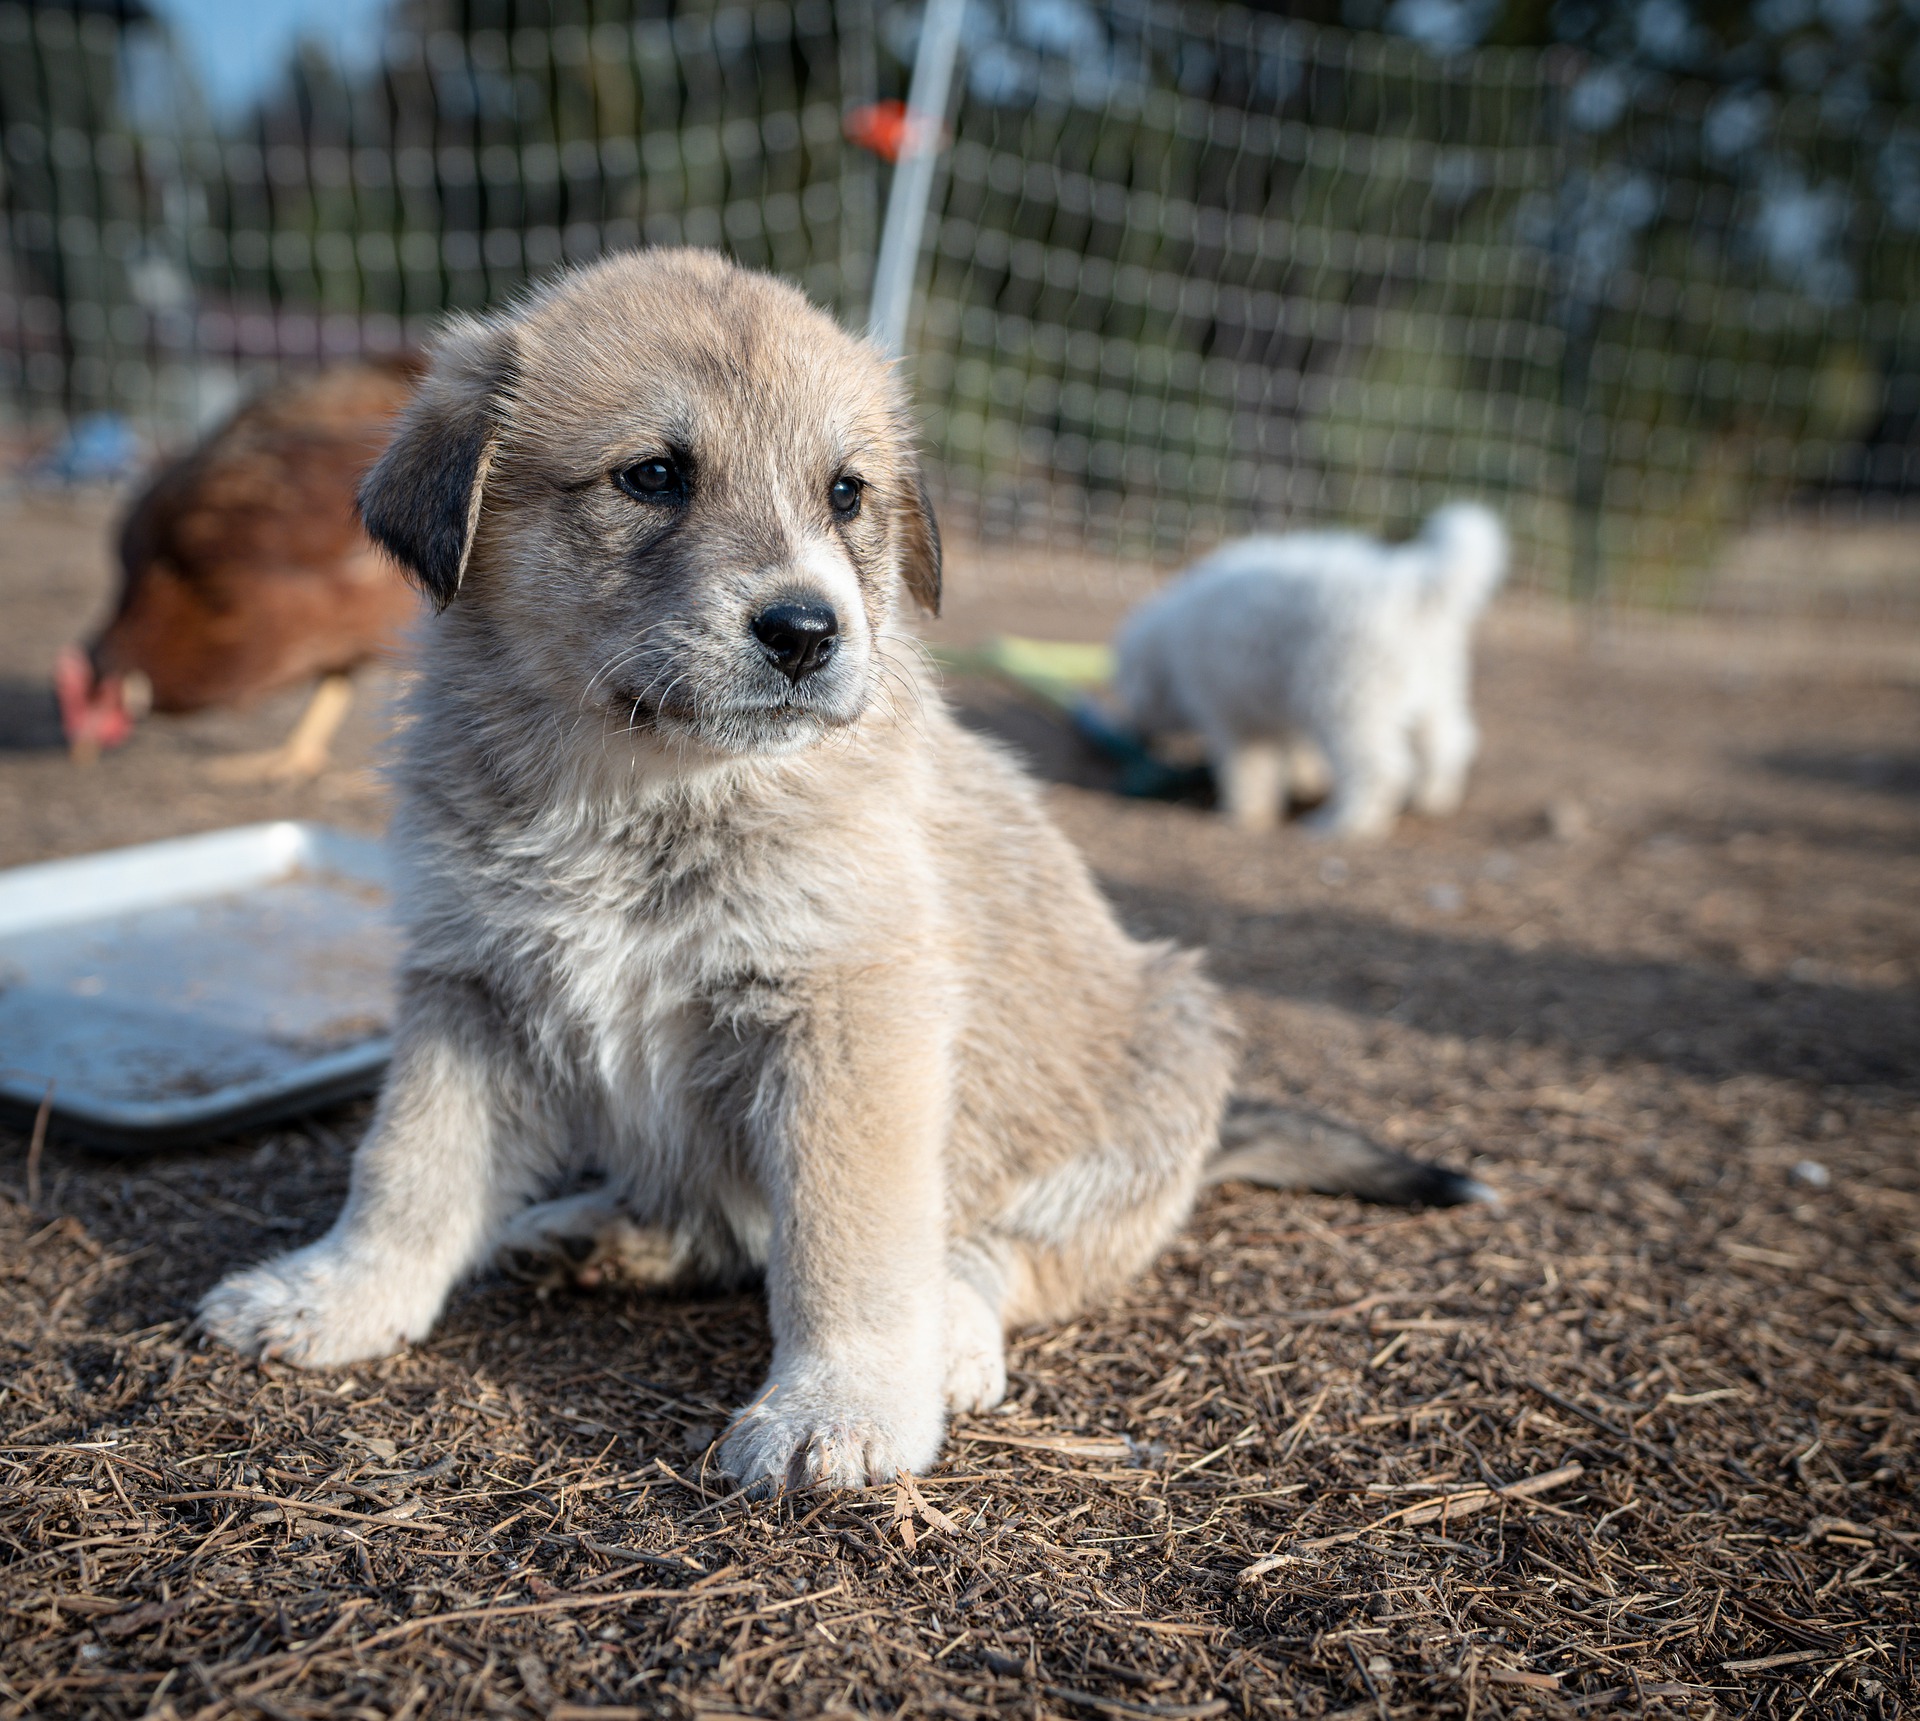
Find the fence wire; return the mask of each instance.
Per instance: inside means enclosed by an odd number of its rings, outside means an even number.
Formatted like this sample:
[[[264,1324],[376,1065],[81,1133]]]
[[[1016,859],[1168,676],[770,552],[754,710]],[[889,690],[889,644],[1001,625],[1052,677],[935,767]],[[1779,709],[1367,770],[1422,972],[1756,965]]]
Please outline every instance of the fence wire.
[[[0,385],[20,422],[32,428],[107,409],[130,414],[164,437],[193,427],[278,366],[417,341],[446,310],[490,305],[558,265],[637,245],[700,244],[794,278],[826,305],[857,315],[872,266],[880,163],[843,142],[842,112],[871,96],[876,52],[869,17],[808,0],[587,25],[393,29],[364,65],[304,52],[262,104],[222,124],[205,114],[189,69],[157,20],[0,4],[0,124],[4,124],[6,244],[0,250]]]
[[[1113,0],[973,0],[926,241],[910,351],[947,521],[964,533],[1032,548],[1019,564],[1063,584],[1114,581],[1118,564],[1164,566],[1246,528],[1344,523],[1397,533],[1448,496],[1486,496],[1515,526],[1521,582],[1548,591],[1672,606],[1746,601],[1878,616],[1920,614],[1920,580],[1907,530],[1920,486],[1920,125],[1899,111],[1624,77],[1569,50],[1457,52],[1223,8]],[[864,318],[886,167],[844,139],[848,112],[904,90],[918,13],[854,0],[685,5],[643,17],[609,0],[421,0],[359,61],[308,51],[244,114],[209,117],[166,30],[128,4],[110,13],[1,3],[0,398],[23,444],[95,412],[127,414],[156,442],[183,437],[273,369],[416,340],[445,309],[492,303],[558,264],[641,243],[703,243],[791,277],[853,324]],[[1742,533],[1782,517],[1857,525],[1850,558]]]

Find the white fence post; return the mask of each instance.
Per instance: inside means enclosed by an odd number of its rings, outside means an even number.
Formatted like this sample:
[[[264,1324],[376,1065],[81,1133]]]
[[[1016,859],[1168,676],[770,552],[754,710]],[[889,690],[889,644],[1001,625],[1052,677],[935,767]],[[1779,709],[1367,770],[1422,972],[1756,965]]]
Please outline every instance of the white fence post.
[[[944,123],[966,0],[927,0],[911,81],[901,147],[892,181],[876,266],[871,301],[869,331],[875,341],[896,357],[904,352],[927,206]]]

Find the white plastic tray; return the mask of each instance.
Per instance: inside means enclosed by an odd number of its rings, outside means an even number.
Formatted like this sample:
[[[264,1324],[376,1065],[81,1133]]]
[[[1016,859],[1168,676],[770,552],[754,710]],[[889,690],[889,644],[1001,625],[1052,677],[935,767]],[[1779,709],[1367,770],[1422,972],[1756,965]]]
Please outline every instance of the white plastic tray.
[[[315,824],[277,821],[0,872],[0,1107],[17,1120],[31,1117],[53,1084],[52,1115],[60,1134],[102,1148],[140,1152],[200,1140],[374,1089],[388,1059],[396,943],[390,919],[387,857],[380,842]]]

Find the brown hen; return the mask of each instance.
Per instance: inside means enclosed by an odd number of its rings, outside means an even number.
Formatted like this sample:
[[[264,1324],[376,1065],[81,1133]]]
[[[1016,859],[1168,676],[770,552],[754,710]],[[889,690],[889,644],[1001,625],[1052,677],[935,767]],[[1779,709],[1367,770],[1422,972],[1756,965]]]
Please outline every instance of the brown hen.
[[[420,607],[417,592],[366,538],[353,500],[358,478],[383,448],[421,370],[416,359],[350,361],[277,384],[156,475],[129,509],[120,530],[121,588],[114,616],[84,649],[69,647],[56,667],[56,684],[68,743],[79,758],[126,740],[143,708],[175,714],[245,702],[318,676],[321,684],[287,743],[269,753],[223,762],[221,776],[293,779],[317,774],[350,703],[352,671],[395,650]]]

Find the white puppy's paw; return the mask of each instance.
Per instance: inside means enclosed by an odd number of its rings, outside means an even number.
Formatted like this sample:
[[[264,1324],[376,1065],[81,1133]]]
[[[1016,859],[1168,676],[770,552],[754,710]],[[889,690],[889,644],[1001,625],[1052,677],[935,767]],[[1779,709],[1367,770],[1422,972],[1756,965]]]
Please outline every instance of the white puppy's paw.
[[[738,1415],[718,1445],[718,1466],[741,1485],[772,1495],[786,1489],[870,1487],[892,1481],[899,1471],[923,1472],[937,1460],[944,1430],[937,1395],[920,1391],[884,1392],[883,1383],[868,1382],[859,1390],[836,1390],[828,1384],[787,1388],[770,1381],[757,1400]]]
[[[1464,800],[1465,782],[1446,780],[1426,783],[1415,788],[1410,800],[1412,810],[1423,817],[1436,818],[1451,817],[1459,812]]]
[[[1360,808],[1342,807],[1335,801],[1329,801],[1302,817],[1295,827],[1304,835],[1321,841],[1375,841],[1389,834],[1395,822],[1392,813]]]
[[[950,1412],[985,1411],[1002,1401],[1007,1389],[1003,1328],[998,1314],[970,1284],[955,1278],[949,1285],[946,1316],[944,1398]]]
[[[378,1273],[348,1261],[325,1241],[272,1261],[228,1275],[205,1296],[199,1308],[199,1325],[206,1334],[247,1355],[310,1367],[332,1366],[384,1355],[425,1334],[438,1310],[412,1308],[401,1272]]]

